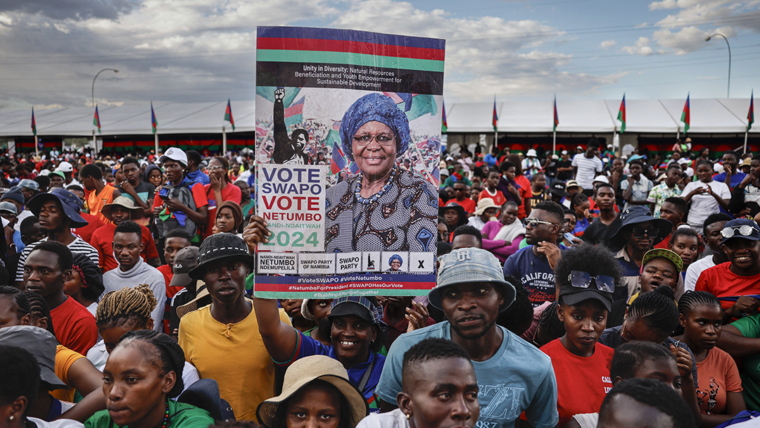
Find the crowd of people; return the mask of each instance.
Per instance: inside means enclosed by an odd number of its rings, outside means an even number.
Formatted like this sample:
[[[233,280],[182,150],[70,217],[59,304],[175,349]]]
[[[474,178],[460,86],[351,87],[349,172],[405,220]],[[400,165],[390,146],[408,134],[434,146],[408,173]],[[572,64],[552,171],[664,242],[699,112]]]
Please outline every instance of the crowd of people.
[[[750,426],[760,407],[760,158],[727,151],[715,162],[707,149],[693,153],[689,139],[678,142],[666,159],[636,152],[620,158],[593,138],[573,155],[530,149],[521,154],[496,146],[487,154],[445,153],[440,164],[437,283],[427,296],[353,296],[330,299],[262,299],[253,294],[254,251],[272,235],[256,211],[252,152],[219,156],[171,147],[162,153],[119,155],[66,151],[38,157],[7,153],[0,160],[0,213],[5,233],[0,236],[0,385],[0,427],[128,427],[132,428],[257,427],[425,428],[430,427],[687,427]]]

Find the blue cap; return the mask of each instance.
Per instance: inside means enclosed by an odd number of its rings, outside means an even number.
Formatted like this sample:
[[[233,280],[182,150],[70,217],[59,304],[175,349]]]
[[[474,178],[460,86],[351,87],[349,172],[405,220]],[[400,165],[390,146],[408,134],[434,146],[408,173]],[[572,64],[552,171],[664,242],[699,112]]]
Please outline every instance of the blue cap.
[[[755,221],[748,219],[735,219],[726,223],[721,232],[723,238],[719,245],[725,244],[728,240],[736,238],[745,239],[755,241],[760,240],[760,228]],[[751,229],[744,228],[745,231],[749,231],[749,235],[742,234],[741,232],[743,225],[748,227]]]
[[[12,190],[3,194],[0,198],[0,200],[12,200],[17,202],[23,205],[25,202],[23,194],[18,190]]]
[[[501,264],[493,254],[486,250],[475,248],[461,248],[453,251],[438,258],[439,263],[437,285],[429,293],[428,297],[431,304],[438,309],[442,309],[442,294],[445,288],[449,286],[459,284],[490,283],[502,293],[504,301],[500,307],[500,312],[505,310],[514,302],[516,295],[515,285],[505,279]]]
[[[34,191],[39,191],[39,183],[33,180],[29,179],[23,179],[18,183],[18,187],[21,188],[25,188],[30,189]]]
[[[81,200],[71,192],[67,190],[57,188],[48,193],[42,193],[35,196],[28,202],[27,207],[38,218],[42,205],[49,200],[56,200],[60,202],[65,214],[71,221],[71,228],[78,228],[88,226],[88,223],[80,214],[80,210],[83,205]]]

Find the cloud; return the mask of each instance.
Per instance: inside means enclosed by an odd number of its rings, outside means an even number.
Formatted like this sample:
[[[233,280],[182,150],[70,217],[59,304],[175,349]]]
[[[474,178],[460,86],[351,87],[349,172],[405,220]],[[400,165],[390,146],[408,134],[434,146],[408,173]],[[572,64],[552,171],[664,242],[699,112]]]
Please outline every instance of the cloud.
[[[621,49],[624,52],[633,55],[650,55],[653,53],[653,49],[649,45],[651,39],[641,36],[636,42],[634,46],[626,46]]]
[[[0,0],[0,12],[18,12],[31,15],[39,15],[58,20],[66,19],[81,20],[95,18],[115,20],[120,16],[134,9],[135,2],[128,0],[17,0]]]
[[[600,48],[607,49],[608,49],[615,46],[616,45],[616,41],[612,40],[607,40],[600,43]]]

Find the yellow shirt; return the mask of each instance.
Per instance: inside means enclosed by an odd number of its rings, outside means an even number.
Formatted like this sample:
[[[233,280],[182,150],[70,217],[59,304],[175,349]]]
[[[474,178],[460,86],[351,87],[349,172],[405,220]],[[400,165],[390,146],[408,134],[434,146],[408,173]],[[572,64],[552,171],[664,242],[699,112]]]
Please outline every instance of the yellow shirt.
[[[75,389],[71,385],[67,377],[69,369],[78,360],[85,357],[78,353],[61,345],[57,345],[56,349],[55,364],[54,370],[56,375],[61,381],[70,386],[70,388],[51,391],[52,396],[62,401],[72,402],[74,401]]]
[[[275,366],[263,343],[254,310],[243,320],[235,324],[223,324],[215,320],[210,313],[210,305],[182,316],[179,328],[179,344],[185,353],[185,359],[196,367],[201,378],[212,378],[218,382],[221,397],[230,404],[237,420],[256,420],[256,409],[261,402],[274,396]],[[280,309],[280,319],[291,326],[290,320],[284,310]]]

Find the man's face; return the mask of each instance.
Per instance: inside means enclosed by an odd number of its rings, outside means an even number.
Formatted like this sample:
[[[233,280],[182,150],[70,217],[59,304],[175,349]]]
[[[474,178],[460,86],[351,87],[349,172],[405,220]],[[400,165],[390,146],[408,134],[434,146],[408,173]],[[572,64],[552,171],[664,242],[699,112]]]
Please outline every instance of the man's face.
[[[732,238],[725,243],[722,247],[733,267],[735,267],[743,271],[750,271],[756,266],[760,260],[760,241],[756,241],[740,238]]]
[[[442,292],[442,309],[454,332],[461,337],[472,340],[482,337],[494,328],[500,307],[504,300],[503,296],[489,283],[456,284],[447,287]]]
[[[628,233],[628,244],[634,249],[641,251],[647,251],[653,247],[654,240],[657,236],[659,231],[652,221],[641,223],[632,225]]]
[[[250,188],[247,183],[246,183],[242,181],[238,181],[234,184],[239,187],[244,198],[245,199],[249,199],[251,196],[250,192]]]
[[[233,302],[239,298],[245,291],[245,280],[249,272],[248,267],[243,263],[239,261],[223,261],[206,268],[203,275],[203,279],[211,296],[214,301],[229,303]]]
[[[166,239],[164,251],[164,257],[166,261],[168,266],[173,266],[174,262],[174,258],[177,252],[182,249],[191,246],[191,243],[187,239],[179,237],[171,237]]]
[[[141,241],[141,237],[134,233],[123,233],[119,232],[114,235],[114,240],[112,244],[114,257],[119,264],[122,271],[126,271],[134,267],[138,262],[143,245]]]
[[[37,250],[31,252],[25,261],[23,279],[26,289],[41,295],[45,299],[62,292],[65,281],[70,275],[71,271],[62,271],[59,262],[58,255],[52,252],[43,250]]]
[[[557,221],[552,214],[544,210],[538,209],[534,209],[529,216],[528,219],[537,219],[542,222],[547,222],[552,224],[538,223],[532,226],[530,220],[526,221],[526,242],[530,245],[535,245],[541,242],[545,242],[556,243],[561,225],[557,224]]]
[[[722,160],[723,164],[731,167],[732,174],[736,174],[737,170],[738,161],[737,157],[733,154],[729,153],[727,153],[723,155]]]
[[[533,181],[533,186],[537,189],[544,189],[546,186],[546,179],[544,175],[542,174],[537,174]]]
[[[137,164],[130,163],[122,165],[121,169],[127,180],[132,186],[136,186],[140,184],[141,178],[141,172],[140,168]]]
[[[116,205],[116,206],[112,207],[111,212],[111,219],[114,224],[118,226],[122,222],[130,219],[131,215],[131,211],[124,207]]]
[[[721,221],[710,224],[706,227],[704,231],[704,236],[706,243],[711,250],[716,253],[723,253],[723,249],[720,243],[723,238],[721,232],[727,222],[728,221]]]
[[[596,203],[601,211],[612,210],[614,209],[615,199],[615,194],[612,188],[606,185],[604,187],[600,187],[597,191],[596,196]]]
[[[463,200],[467,198],[468,196],[466,192],[467,192],[468,188],[464,183],[456,183],[454,186],[455,195],[457,200]]]
[[[681,223],[681,214],[678,210],[675,205],[669,202],[664,202],[660,209],[660,218],[670,221],[674,226],[676,226]],[[717,234],[720,235],[720,229]]]
[[[57,174],[51,174],[49,175],[50,179],[50,187],[53,188],[63,188],[64,182],[64,178]]]
[[[677,168],[670,168],[667,170],[666,183],[669,187],[673,187],[679,180],[681,178],[682,174],[681,170]]]
[[[60,230],[64,227],[66,218],[67,218],[60,203],[56,200],[49,200],[42,205],[39,215],[39,221],[40,227],[43,233],[48,234],[48,233]]]
[[[22,242],[26,245],[36,242],[44,238],[45,234],[41,230],[38,222],[24,230],[26,233],[21,233],[21,238]]]
[[[630,171],[632,176],[637,181],[640,177],[642,172],[642,168],[640,164],[636,163],[632,163],[630,167]]]

